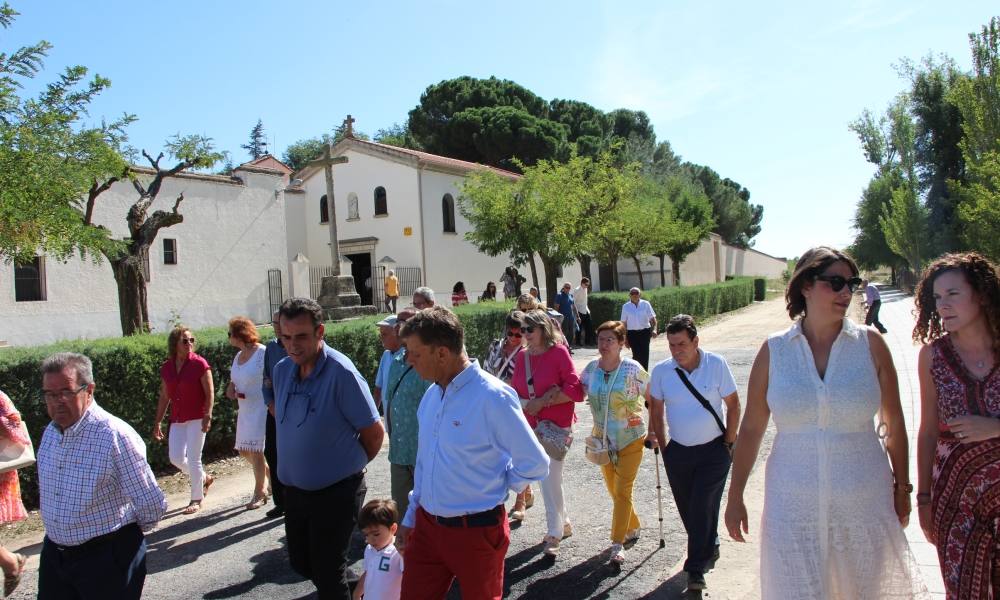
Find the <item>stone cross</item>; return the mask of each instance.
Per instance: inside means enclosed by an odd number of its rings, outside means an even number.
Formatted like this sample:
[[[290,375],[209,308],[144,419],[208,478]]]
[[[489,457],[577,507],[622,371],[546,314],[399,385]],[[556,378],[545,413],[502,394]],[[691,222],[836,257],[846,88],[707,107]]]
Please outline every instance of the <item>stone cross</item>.
[[[351,116],[353,115],[348,114],[344,122],[345,137],[352,138],[354,137],[353,130],[353,124],[356,120]]]
[[[332,165],[347,163],[349,159],[345,156],[331,157],[331,146],[327,145],[321,157],[308,163],[311,166],[321,167],[325,170],[327,204],[328,208],[330,238],[332,259],[333,276],[341,276],[339,245],[334,197],[334,183]]]

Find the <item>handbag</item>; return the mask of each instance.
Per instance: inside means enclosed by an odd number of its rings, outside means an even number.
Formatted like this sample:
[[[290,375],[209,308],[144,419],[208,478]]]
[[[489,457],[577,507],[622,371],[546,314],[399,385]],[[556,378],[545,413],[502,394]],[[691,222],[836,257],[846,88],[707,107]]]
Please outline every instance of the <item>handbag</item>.
[[[587,460],[598,466],[602,466],[607,464],[611,461],[610,450],[610,444],[607,435],[607,426],[610,407],[610,394],[616,381],[621,366],[621,362],[610,378],[610,386],[606,388],[607,392],[605,395],[606,403],[606,408],[604,422],[602,432],[602,437],[588,436],[585,441],[585,456]]]
[[[573,440],[572,429],[560,427],[550,420],[544,419],[538,421],[534,429],[535,434],[546,453],[554,460],[563,461]],[[525,353],[526,380],[529,392],[529,400],[536,399],[531,368],[530,354]]]
[[[27,444],[23,445],[7,437],[0,438],[0,473],[4,473],[10,471],[33,465],[36,461],[35,455],[27,427],[24,421],[19,421],[19,427],[24,438],[28,440]]]

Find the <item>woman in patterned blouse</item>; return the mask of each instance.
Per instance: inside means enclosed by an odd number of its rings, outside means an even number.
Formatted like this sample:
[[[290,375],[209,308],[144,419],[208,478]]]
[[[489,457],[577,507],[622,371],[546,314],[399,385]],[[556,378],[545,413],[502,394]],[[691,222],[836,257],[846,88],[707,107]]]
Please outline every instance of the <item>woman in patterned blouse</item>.
[[[646,427],[643,419],[644,393],[650,376],[637,361],[620,357],[626,338],[626,327],[621,321],[607,321],[597,328],[597,341],[600,358],[591,362],[585,367],[581,379],[593,417],[593,436],[604,438],[610,450],[611,461],[601,467],[606,485],[613,502],[610,558],[612,562],[620,564],[625,560],[625,544],[633,543],[639,538],[640,522],[633,505],[633,485],[642,461]],[[603,430],[606,416],[607,428]]]
[[[936,545],[948,600],[997,598],[1000,593],[1000,554],[996,553],[1000,538],[1000,494],[1000,357],[1000,275],[996,266],[976,252],[944,255],[927,268],[917,288],[915,299],[918,316],[912,338],[925,344],[919,352],[918,369],[921,392],[921,417],[917,450],[918,472],[917,506],[920,524],[928,541]]]
[[[0,474],[0,523],[7,523],[25,519],[27,514],[21,499],[18,474],[15,469]],[[31,444],[30,439],[25,437],[21,425],[21,416],[7,395],[0,391],[0,435],[22,446]],[[24,555],[10,552],[0,544],[0,562],[4,575],[4,597],[9,596],[18,585],[27,559]]]

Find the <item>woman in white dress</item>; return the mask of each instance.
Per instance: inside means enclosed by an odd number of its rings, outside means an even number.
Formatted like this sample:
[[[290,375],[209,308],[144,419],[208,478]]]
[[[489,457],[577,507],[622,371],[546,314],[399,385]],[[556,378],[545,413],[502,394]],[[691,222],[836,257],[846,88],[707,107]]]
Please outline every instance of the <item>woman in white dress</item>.
[[[854,291],[860,284],[857,267],[849,256],[825,246],[808,250],[798,262],[786,292],[787,309],[795,324],[788,330],[771,335],[757,354],[749,379],[747,411],[737,437],[725,522],[732,539],[742,542],[749,529],[743,494],[771,414],[778,429],[766,467],[764,508],[761,523],[761,599],[873,599],[926,597],[903,531],[911,509],[907,441],[895,370],[888,347],[876,330],[853,323],[846,315]],[[887,461],[873,422],[879,412],[886,426]]]
[[[267,484],[270,475],[264,456],[266,416],[267,412],[262,391],[265,346],[259,343],[259,337],[253,322],[245,317],[235,317],[229,321],[229,343],[240,350],[234,359],[231,369],[231,379],[226,391],[227,397],[239,402],[235,448],[253,467],[255,483],[252,499],[246,506],[247,510],[257,509],[266,504],[268,499]]]

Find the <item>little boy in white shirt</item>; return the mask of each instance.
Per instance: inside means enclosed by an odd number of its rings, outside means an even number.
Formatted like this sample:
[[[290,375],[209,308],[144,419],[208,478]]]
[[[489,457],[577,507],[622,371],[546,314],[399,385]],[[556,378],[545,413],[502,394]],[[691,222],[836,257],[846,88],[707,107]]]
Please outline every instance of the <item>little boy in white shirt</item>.
[[[398,600],[400,596],[403,570],[403,558],[394,545],[399,517],[396,502],[386,499],[375,499],[365,504],[358,517],[358,527],[365,537],[367,544],[364,556],[364,571],[353,594],[354,600]]]

